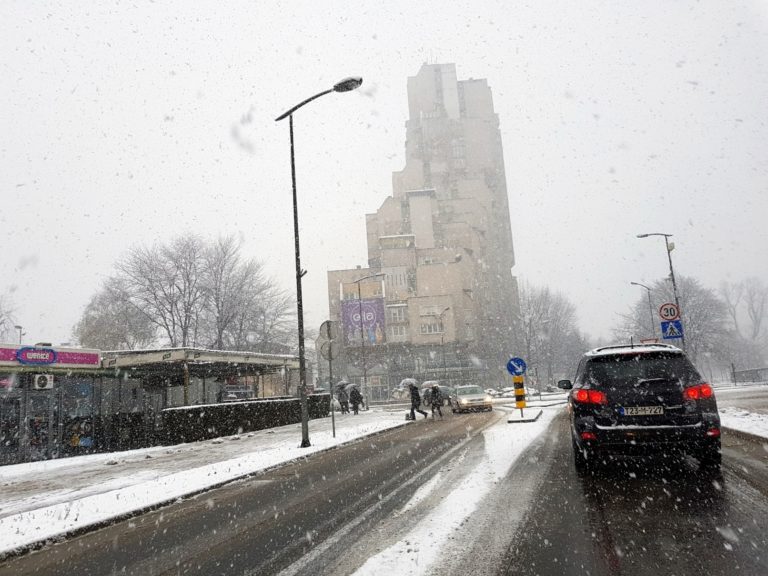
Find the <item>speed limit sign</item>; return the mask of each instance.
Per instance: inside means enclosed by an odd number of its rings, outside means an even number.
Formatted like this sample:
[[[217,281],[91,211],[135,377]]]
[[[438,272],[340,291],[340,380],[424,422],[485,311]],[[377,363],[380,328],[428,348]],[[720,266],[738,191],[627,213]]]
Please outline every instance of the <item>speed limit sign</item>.
[[[662,320],[667,321],[673,321],[679,319],[680,315],[679,309],[677,305],[673,303],[664,303],[659,309],[659,315]]]

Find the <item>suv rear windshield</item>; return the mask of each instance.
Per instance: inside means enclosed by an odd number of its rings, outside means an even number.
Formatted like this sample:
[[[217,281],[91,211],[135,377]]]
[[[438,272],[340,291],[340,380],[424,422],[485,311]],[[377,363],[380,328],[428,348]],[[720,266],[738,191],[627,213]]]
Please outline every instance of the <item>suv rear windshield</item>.
[[[687,357],[681,354],[672,354],[664,352],[646,353],[635,354],[629,353],[596,357],[589,360],[584,377],[584,383],[596,388],[603,387],[627,387],[636,385],[639,381],[660,380],[676,383],[680,382],[685,386],[701,383],[702,379]]]

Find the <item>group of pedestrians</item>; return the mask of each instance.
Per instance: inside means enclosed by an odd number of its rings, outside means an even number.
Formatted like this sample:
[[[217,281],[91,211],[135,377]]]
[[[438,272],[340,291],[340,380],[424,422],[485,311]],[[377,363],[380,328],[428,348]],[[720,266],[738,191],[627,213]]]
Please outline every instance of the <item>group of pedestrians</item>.
[[[421,395],[418,388],[415,383],[410,383],[409,386],[411,402],[410,419],[416,420],[415,411],[423,415],[425,419],[428,417],[428,413],[420,408],[422,401]],[[441,410],[442,402],[442,394],[438,385],[433,385],[431,389],[429,389],[429,397],[433,420],[435,417],[435,410],[438,413],[441,420],[444,418]]]
[[[350,405],[354,414],[357,415],[361,406],[364,406],[364,399],[359,389],[355,386],[351,387],[351,389],[348,393],[345,387],[340,386],[336,395],[340,405],[341,414],[350,414]]]

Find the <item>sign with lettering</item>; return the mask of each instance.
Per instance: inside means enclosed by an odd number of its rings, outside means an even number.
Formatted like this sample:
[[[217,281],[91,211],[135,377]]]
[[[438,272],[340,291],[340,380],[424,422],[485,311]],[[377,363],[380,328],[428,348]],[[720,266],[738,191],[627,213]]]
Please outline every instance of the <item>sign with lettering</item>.
[[[0,366],[43,366],[67,368],[101,368],[101,353],[97,350],[66,348],[0,345]]]

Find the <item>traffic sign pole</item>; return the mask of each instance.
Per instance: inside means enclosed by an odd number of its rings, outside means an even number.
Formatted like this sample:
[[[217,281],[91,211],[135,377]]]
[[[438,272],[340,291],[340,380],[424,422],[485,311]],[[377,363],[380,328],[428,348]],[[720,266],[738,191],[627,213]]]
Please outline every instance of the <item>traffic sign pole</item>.
[[[513,381],[515,396],[516,403],[516,407],[520,409],[521,414],[521,418],[525,417],[523,409],[526,407],[525,395],[524,380],[524,376],[520,375],[515,375],[517,376],[513,376]]]
[[[320,330],[320,337],[321,343],[317,350],[323,355],[327,345],[327,355],[329,370],[329,401],[332,420],[332,435],[335,439],[335,413],[333,401],[333,387],[334,389],[333,379],[332,362],[335,351],[333,345],[338,336],[338,324],[329,320],[322,323]]]

